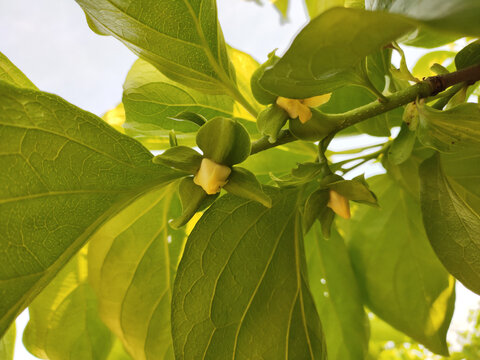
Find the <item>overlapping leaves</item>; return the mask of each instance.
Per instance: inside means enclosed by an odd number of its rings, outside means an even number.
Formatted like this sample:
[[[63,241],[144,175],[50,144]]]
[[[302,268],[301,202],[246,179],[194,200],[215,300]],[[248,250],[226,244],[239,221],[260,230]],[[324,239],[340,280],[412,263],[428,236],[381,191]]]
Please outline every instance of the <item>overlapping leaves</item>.
[[[115,339],[113,335],[100,319],[97,307],[97,301],[91,287],[88,282],[87,257],[86,247],[70,261],[39,295],[29,307],[30,320],[25,329],[23,336],[25,347],[38,358],[53,360],[73,359],[84,360],[106,360],[111,353],[113,344]]]
[[[326,353],[320,322],[308,286],[303,247],[301,224],[296,205],[298,193],[294,190],[268,190],[273,200],[272,209],[228,195],[216,201],[197,224],[189,237],[175,280],[172,309],[172,330],[176,359],[203,358],[217,359],[222,358],[248,359],[255,358],[282,358],[325,359]]]
[[[431,248],[421,221],[421,214],[418,200],[386,175],[370,179],[371,190],[378,196],[380,208],[360,207],[355,211],[345,236],[349,248],[354,270],[359,280],[366,303],[373,312],[393,326],[411,337],[436,353],[447,354],[446,333],[453,313],[454,301],[454,281],[447,273]]]
[[[437,255],[448,270],[467,287],[480,295],[480,156],[479,150],[471,150],[466,152],[449,155],[435,155],[422,164],[420,173],[422,182],[421,193],[423,219],[429,239]]]
[[[0,260],[0,335],[12,321],[81,247],[91,234],[116,211],[148,188],[166,183],[180,175],[176,172],[151,162],[152,155],[137,142],[117,132],[96,117],[73,106],[53,95],[32,90],[17,88],[0,82],[0,137],[2,144],[0,155],[0,167],[7,170],[0,173],[0,180],[3,185],[0,191],[0,229],[2,234]]]
[[[146,194],[114,217],[91,238],[89,256],[89,278],[98,298],[100,317],[120,340],[130,355],[135,359],[173,359],[173,349],[170,328],[170,305],[173,282],[185,235],[183,230],[173,230],[167,225],[170,219],[179,215],[180,211],[179,203],[175,195],[176,183]]]

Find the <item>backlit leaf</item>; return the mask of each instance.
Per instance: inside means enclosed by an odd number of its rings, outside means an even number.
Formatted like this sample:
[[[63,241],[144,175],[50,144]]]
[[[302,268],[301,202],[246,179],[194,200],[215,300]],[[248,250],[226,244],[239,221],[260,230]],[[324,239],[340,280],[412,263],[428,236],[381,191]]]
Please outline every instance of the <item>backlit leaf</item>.
[[[313,19],[314,18],[323,12],[333,7],[343,7],[345,2],[345,0],[305,0],[305,4],[307,8],[309,16]]]
[[[114,217],[92,237],[89,247],[89,278],[99,300],[99,312],[102,319],[117,336],[134,359],[173,359],[173,350],[170,329],[170,310],[171,290],[179,257],[185,236],[183,230],[172,230],[168,225],[168,220],[180,214],[179,202],[174,198],[175,184],[152,191],[128,206]]]
[[[300,217],[296,206],[298,194],[296,190],[282,191],[270,188],[267,192],[273,199],[272,209],[268,209],[258,203],[227,195],[219,199],[207,210],[190,235],[177,273],[173,297],[172,332],[177,359],[254,359],[326,359],[326,352],[320,322],[308,287]]]
[[[480,153],[476,151],[442,156],[436,155],[426,160],[420,167],[422,212],[426,230],[430,241],[436,253],[449,272],[471,290],[480,295]]]
[[[436,353],[447,354],[446,333],[453,313],[454,303],[454,281],[445,270],[430,246],[422,224],[420,206],[417,199],[411,195],[386,175],[380,175],[369,180],[370,188],[378,197],[380,209],[362,206],[355,209],[345,236],[350,252],[354,269],[361,286],[366,303],[373,312],[394,327],[403,332]]]
[[[159,1],[145,0],[76,0],[86,13],[94,30],[105,35],[111,35],[121,41],[135,53],[152,64],[164,74],[173,80],[198,90],[218,94],[230,92],[234,86],[234,76],[228,57],[223,35],[217,20],[217,10],[215,0],[191,0],[177,1],[163,0]]]
[[[450,152],[459,151],[465,148],[471,148],[480,149],[480,107],[478,104],[468,103],[459,105],[444,111],[437,110],[425,105],[417,106],[419,117],[419,123],[417,131],[417,135],[420,141],[425,145],[443,152]]]
[[[368,320],[364,311],[360,289],[354,274],[347,250],[343,240],[336,230],[332,231],[331,237],[327,240],[322,237],[319,223],[316,223],[305,239],[305,251],[307,255],[307,264],[311,290],[321,319],[326,339],[328,356],[328,360],[353,360],[364,359],[367,351],[369,333],[368,328]]]
[[[253,95],[250,86],[250,79],[255,70],[259,67],[259,63],[251,56],[246,53],[228,46],[228,51],[230,59],[235,69],[237,85],[238,89],[254,108],[255,110],[259,111],[262,107],[256,100]],[[242,106],[235,102],[234,113],[235,116],[253,120],[252,115],[245,110]]]
[[[315,18],[297,35],[292,44],[283,57],[272,67],[266,70],[263,76],[260,80],[260,84],[267,90],[278,95],[293,98],[304,98],[327,93],[347,84],[355,83],[352,79],[355,74],[355,67],[368,55],[373,53],[402,35],[413,29],[412,23],[404,18],[380,12],[370,12],[359,9],[345,8],[332,8]]]
[[[0,339],[0,359],[5,360],[13,360],[14,352],[15,345],[16,331],[15,323],[12,323],[12,324],[5,334]]]
[[[372,9],[379,10],[384,10],[392,13],[401,14],[416,20],[429,28],[454,34],[461,35],[480,36],[480,23],[478,19],[480,15],[480,3],[476,0],[451,0],[447,1],[425,0],[420,1],[416,0],[369,0]]]
[[[10,61],[5,55],[0,52],[0,81],[2,81],[22,88],[37,89],[35,85]]]
[[[106,359],[111,351],[114,337],[110,331],[103,323],[98,315],[97,300],[87,278],[87,252],[85,247],[70,261],[29,306],[29,314],[30,318],[23,335],[23,341],[26,348],[36,357],[51,360],[102,360]]]
[[[20,89],[0,82],[0,169],[0,181],[3,185],[0,190],[0,272],[0,337],[14,319],[82,246],[92,233],[113,214],[134,198],[151,187],[164,184],[179,176],[177,172],[151,162],[152,155],[137,142],[117,132],[100,119],[71,105],[54,95],[27,89]]]
[[[123,103],[125,107],[127,124],[132,123],[151,124],[167,130],[173,129],[179,132],[196,132],[199,126],[191,122],[179,120],[177,115],[186,111],[202,115],[208,120],[217,116],[233,117],[233,100],[225,95],[211,95],[198,91],[193,90],[169,79],[161,73],[154,66],[141,59],[136,61],[129,72],[124,85]]]

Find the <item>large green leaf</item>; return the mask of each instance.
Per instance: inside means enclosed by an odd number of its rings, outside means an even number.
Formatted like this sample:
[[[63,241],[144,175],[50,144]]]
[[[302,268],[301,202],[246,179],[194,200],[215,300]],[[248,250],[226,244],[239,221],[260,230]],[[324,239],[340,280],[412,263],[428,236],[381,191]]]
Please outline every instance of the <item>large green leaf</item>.
[[[37,89],[35,85],[10,61],[5,55],[0,52],[0,81],[6,82],[19,87],[33,89]]]
[[[331,239],[324,239],[321,234],[320,224],[317,222],[305,238],[305,251],[307,255],[307,264],[310,282],[310,286],[322,323],[326,338],[328,359],[333,360],[356,360],[365,358],[368,345],[368,320],[364,311],[360,289],[356,280],[345,244],[337,231],[332,231]]]
[[[217,94],[230,93],[234,85],[234,76],[228,57],[223,35],[217,19],[217,10],[215,0],[180,0],[176,1],[166,0],[76,0],[86,13],[93,30],[102,34],[111,35],[120,40],[136,54],[148,61],[171,79],[198,90]]]
[[[71,260],[29,306],[30,319],[23,334],[23,341],[26,348],[34,355],[39,358],[54,360],[74,359],[81,360],[103,360],[107,358],[111,350],[114,338],[110,331],[99,318],[97,308],[97,301],[92,289],[88,283],[87,274],[87,252],[85,247]]]
[[[427,239],[421,218],[420,206],[417,199],[386,175],[382,175],[371,179],[370,188],[378,197],[380,209],[362,206],[355,209],[346,236],[354,269],[363,290],[365,300],[370,309],[381,318],[436,353],[447,354],[446,333],[453,313],[454,303],[454,281],[447,273],[435,255]]]
[[[444,31],[455,34],[461,35],[480,36],[480,23],[478,20],[480,16],[480,2],[477,0],[450,0],[446,1],[430,0],[369,0],[372,9],[379,10],[384,10],[393,13],[401,14],[420,21],[420,23],[432,29]]]
[[[178,261],[185,237],[183,230],[172,230],[168,225],[169,219],[176,217],[180,214],[180,207],[175,197],[176,183],[158,190],[152,191],[130,205],[114,217],[91,238],[89,248],[89,278],[99,300],[99,312],[101,317],[111,330],[117,335],[134,359],[173,359],[173,350],[170,327],[170,313],[171,291]]]
[[[420,169],[421,181],[421,188],[422,212],[426,230],[430,241],[436,253],[449,272],[462,282],[465,286],[480,295],[480,154],[477,150],[445,156],[435,155],[423,163]]]
[[[151,187],[160,186],[183,174],[152,163],[152,155],[136,141],[117,132],[98,118],[73,106],[56,96],[38,91],[17,88],[0,82],[0,169],[0,235],[0,337],[14,319],[82,246],[91,234],[114,213],[137,196]]]
[[[414,26],[409,20],[402,17],[380,12],[370,12],[359,9],[345,8],[332,8],[321,14],[310,22],[297,36],[283,57],[272,67],[266,70],[263,76],[260,80],[260,84],[267,90],[278,95],[294,98],[304,98],[331,92],[337,88],[354,82],[355,67],[368,55],[373,53],[402,35],[412,30]]]
[[[417,135],[420,141],[425,145],[443,152],[449,152],[458,151],[465,148],[471,148],[480,149],[480,108],[479,104],[468,103],[459,105],[444,111],[437,110],[426,105],[418,105],[419,123],[417,131]]]
[[[227,195],[218,200],[207,210],[190,235],[177,274],[174,287],[172,309],[172,332],[176,359],[326,359],[326,353],[320,321],[308,285],[304,255],[301,222],[297,207],[298,193],[294,190],[284,191],[268,188],[268,195],[272,196],[273,206],[269,210],[258,203]]]
[[[0,359],[5,360],[13,360],[15,344],[16,332],[15,323],[13,323],[4,335],[0,339]]]
[[[200,126],[190,121],[181,120],[181,112],[192,112],[204,116],[207,120],[217,116],[233,117],[233,107],[234,101],[226,95],[209,95],[202,92],[193,90],[167,78],[148,62],[140,59],[134,64],[129,72],[124,85],[123,101],[126,114],[126,124],[150,124],[158,128],[169,130],[173,129],[180,132],[196,132]]]

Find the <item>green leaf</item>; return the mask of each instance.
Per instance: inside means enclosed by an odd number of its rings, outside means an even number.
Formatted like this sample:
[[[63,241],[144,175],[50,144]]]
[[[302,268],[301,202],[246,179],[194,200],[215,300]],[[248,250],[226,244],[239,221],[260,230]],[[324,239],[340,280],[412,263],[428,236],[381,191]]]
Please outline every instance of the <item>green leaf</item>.
[[[264,89],[259,82],[265,71],[267,69],[275,64],[280,58],[276,54],[276,49],[268,54],[268,59],[255,70],[252,74],[250,80],[250,85],[251,91],[255,99],[261,104],[266,105],[273,104],[278,96]]]
[[[320,217],[323,212],[327,210],[327,205],[330,198],[328,189],[320,189],[311,193],[306,200],[305,205],[303,216],[303,220],[305,232],[308,232],[313,225],[315,221]]]
[[[132,360],[132,359],[126,352],[122,344],[118,338],[114,341],[112,348],[112,349],[107,359],[108,360]]]
[[[22,88],[37,89],[37,87],[12,63],[5,55],[0,52],[0,81],[2,81]]]
[[[305,240],[305,251],[307,255],[307,264],[311,290],[321,319],[326,339],[328,356],[328,360],[353,360],[364,359],[367,352],[369,332],[368,325],[368,320],[364,311],[361,294],[349,257],[346,247],[343,240],[337,231],[332,231],[332,237],[328,240],[322,238],[319,224],[316,224]]]
[[[409,158],[400,164],[395,164],[390,160],[388,152],[387,152],[385,157],[382,158],[382,164],[389,174],[397,183],[399,185],[412,196],[419,201],[420,197],[420,180],[418,174],[418,170],[421,163],[427,158],[433,155],[435,151],[422,145],[417,141]]]
[[[228,46],[228,51],[230,59],[235,68],[237,87],[241,93],[253,107],[255,110],[260,111],[262,107],[256,100],[252,93],[250,86],[250,80],[252,75],[259,66],[259,64],[253,57],[246,53]],[[252,115],[236,102],[235,104],[234,113],[236,117],[240,117],[248,119],[252,117]]]
[[[0,359],[5,360],[13,360],[14,354],[15,343],[16,333],[15,323],[12,323],[12,324],[5,334],[0,339]]]
[[[201,127],[197,133],[196,140],[198,146],[203,152],[204,157],[210,159],[219,164],[231,166],[242,162],[249,156],[251,149],[250,137],[245,127],[235,120],[219,117],[211,120]]]
[[[314,18],[325,11],[333,7],[343,7],[345,2],[345,0],[305,0],[305,5],[306,5],[309,16],[313,19]]]
[[[275,6],[284,18],[288,17],[287,16],[288,6],[289,4],[289,0],[271,0],[271,1]]]
[[[122,42],[136,54],[153,65],[164,74],[173,80],[200,91],[218,94],[230,93],[235,86],[234,81],[233,70],[229,61],[223,35],[217,19],[217,10],[215,0],[189,0],[172,2],[168,0],[155,1],[133,0],[76,0],[90,19],[94,31],[113,36]]]
[[[388,155],[389,159],[393,164],[397,165],[402,163],[406,161],[410,156],[413,150],[416,140],[416,136],[415,131],[411,131],[406,123],[402,123],[400,131],[396,138],[395,138],[388,151]]]
[[[97,300],[87,278],[87,252],[85,247],[73,258],[69,262],[28,307],[30,318],[23,335],[23,342],[28,351],[39,358],[54,360],[72,359],[85,360],[99,360],[106,359],[110,353],[114,338],[110,331],[103,323],[98,315]]]
[[[437,110],[426,105],[418,104],[419,123],[417,131],[417,135],[420,141],[425,145],[443,152],[454,152],[466,148],[473,148],[480,149],[480,107],[478,104],[468,103],[459,105],[444,111]]]
[[[373,94],[364,87],[356,86],[345,86],[333,92],[329,102],[321,106],[321,111],[323,112],[336,114],[345,112],[367,104],[377,100],[377,96]],[[365,133],[374,136],[390,136],[390,128],[393,126],[399,126],[401,119],[401,108],[396,109],[360,122],[342,133]],[[390,71],[391,63],[391,49],[383,49],[372,54],[367,57],[367,75],[375,87],[381,91],[386,87],[386,78],[393,79]],[[390,85],[392,91],[399,90],[394,86]]]
[[[246,169],[239,167],[233,167],[227,183],[227,184],[222,187],[228,192],[239,197],[256,201],[260,203],[266,207],[271,207],[272,201],[269,196],[265,194],[263,190],[261,185],[253,173]]]
[[[328,188],[335,191],[344,197],[350,200],[372,205],[377,205],[377,199],[373,192],[369,190],[368,184],[367,184],[364,179],[362,174],[360,177],[349,180],[340,180],[332,182],[329,182],[325,184]]]
[[[456,52],[450,51],[440,50],[438,51],[429,52],[424,55],[419,59],[415,65],[412,70],[412,74],[416,77],[420,78],[435,75],[435,74],[431,69],[432,65],[436,63],[442,65],[448,60],[453,58]]]
[[[417,20],[428,28],[461,36],[461,35],[480,36],[480,24],[478,21],[480,14],[480,3],[476,0],[454,0],[444,1],[440,4],[435,0],[425,0],[421,1],[413,0],[376,0],[374,3],[374,10],[382,10],[403,15]],[[437,47],[442,44],[436,44]]]
[[[182,146],[176,146],[166,150],[166,151],[161,154],[154,157],[153,162],[157,164],[160,164],[180,170],[193,175],[197,172],[200,167],[202,160],[202,155],[193,149],[188,147]]]
[[[194,183],[193,178],[188,177],[182,179],[179,183],[178,190],[182,206],[182,213],[170,222],[171,226],[176,229],[181,227],[188,223],[197,212],[202,210],[209,206],[218,196],[218,194],[208,195],[202,187]]]
[[[154,150],[163,150],[170,147],[170,134],[171,130],[166,130],[158,126],[151,124],[146,124],[131,122],[123,125],[125,133],[136,140],[149,149]],[[175,134],[179,145],[192,147],[196,145],[195,141],[196,133],[181,133],[179,132]]]
[[[172,307],[172,331],[176,359],[224,359],[228,358],[243,359],[263,358],[274,359],[326,359],[326,352],[319,318],[308,287],[300,219],[297,207],[297,190],[282,191],[270,187],[267,193],[273,200],[272,208],[268,209],[258,203],[227,195],[219,199],[201,218],[190,235],[175,279]]]
[[[361,286],[366,304],[374,313],[394,327],[421,343],[434,352],[444,355],[448,354],[446,334],[453,313],[454,303],[454,281],[447,273],[435,255],[428,241],[422,223],[420,205],[416,199],[386,175],[371,178],[370,187],[378,196],[380,208],[360,207],[353,209],[353,216],[345,231],[345,236],[351,256],[354,269]]]
[[[327,93],[347,84],[355,83],[355,67],[368,55],[413,29],[410,21],[401,17],[379,12],[370,12],[359,9],[345,8],[333,8],[323,13],[311,21],[297,36],[283,57],[272,67],[266,70],[263,76],[260,80],[260,84],[267,90],[278,95],[293,98],[305,98]]]
[[[154,66],[143,60],[139,59],[134,64],[128,74],[124,86],[123,101],[126,113],[126,123],[151,124],[167,130],[173,129],[179,132],[196,132],[200,126],[188,121],[182,121],[177,116],[185,111],[200,114],[208,120],[218,116],[233,117],[233,99],[224,95],[212,95],[191,89],[169,79],[157,70]]]
[[[253,172],[262,183],[267,183],[271,182],[270,174],[272,173],[278,176],[284,175],[290,172],[292,168],[296,166],[298,162],[313,161],[317,154],[317,148],[314,144],[301,142],[297,142],[288,144],[257,153],[248,157],[242,164],[242,166]],[[295,146],[305,146],[305,151],[299,151]],[[313,145],[313,149],[309,147]]]
[[[89,278],[98,298],[100,316],[105,323],[118,337],[134,359],[173,359],[173,352],[170,328],[170,302],[174,277],[185,236],[182,230],[173,231],[168,225],[168,220],[179,214],[179,205],[174,196],[174,183],[170,186],[155,190],[145,195],[120,212],[92,237],[89,247]]]
[[[56,96],[38,91],[17,88],[0,82],[0,142],[2,146],[0,153],[0,181],[3,185],[0,189],[0,246],[0,300],[0,337],[11,322],[33,299],[80,248],[95,230],[113,214],[138,195],[152,187],[162,185],[183,174],[153,163],[151,154],[136,141],[119,133],[95,116],[73,106]]]
[[[480,41],[475,41],[462,49],[455,57],[455,65],[458,70],[471,66],[475,65],[480,64]]]
[[[450,273],[463,283],[469,289],[480,295],[480,165],[480,155],[478,150],[446,156],[441,156],[437,154],[425,161],[420,168],[422,212],[426,230],[431,244],[437,255]]]

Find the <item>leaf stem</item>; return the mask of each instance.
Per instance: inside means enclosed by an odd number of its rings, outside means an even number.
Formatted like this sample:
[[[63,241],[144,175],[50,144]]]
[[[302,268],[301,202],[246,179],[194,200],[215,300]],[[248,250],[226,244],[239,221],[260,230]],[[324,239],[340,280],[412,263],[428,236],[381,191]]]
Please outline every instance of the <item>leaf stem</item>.
[[[359,166],[367,161],[378,158],[378,156],[379,156],[385,152],[390,146],[392,142],[393,141],[388,141],[383,144],[380,144],[375,146],[380,146],[382,147],[378,150],[374,152],[367,154],[362,155],[352,158],[348,159],[332,164],[332,167],[336,170],[343,170],[343,165],[347,164],[353,161],[359,160],[363,160],[363,161],[350,168],[346,169],[345,170],[349,171]]]
[[[425,98],[436,95],[453,85],[465,82],[472,84],[480,79],[480,63],[473,66],[457,71],[446,74],[429,77],[422,81],[403,90],[397,92],[387,97],[387,101],[376,101],[349,111],[339,114],[324,114],[325,118],[330,121],[334,121],[338,124],[330,135],[333,135],[346,128],[365,120],[407,104],[414,101],[419,98]],[[287,130],[283,130],[275,143],[268,143],[268,137],[261,138],[252,144],[252,154],[293,141],[298,140]]]

